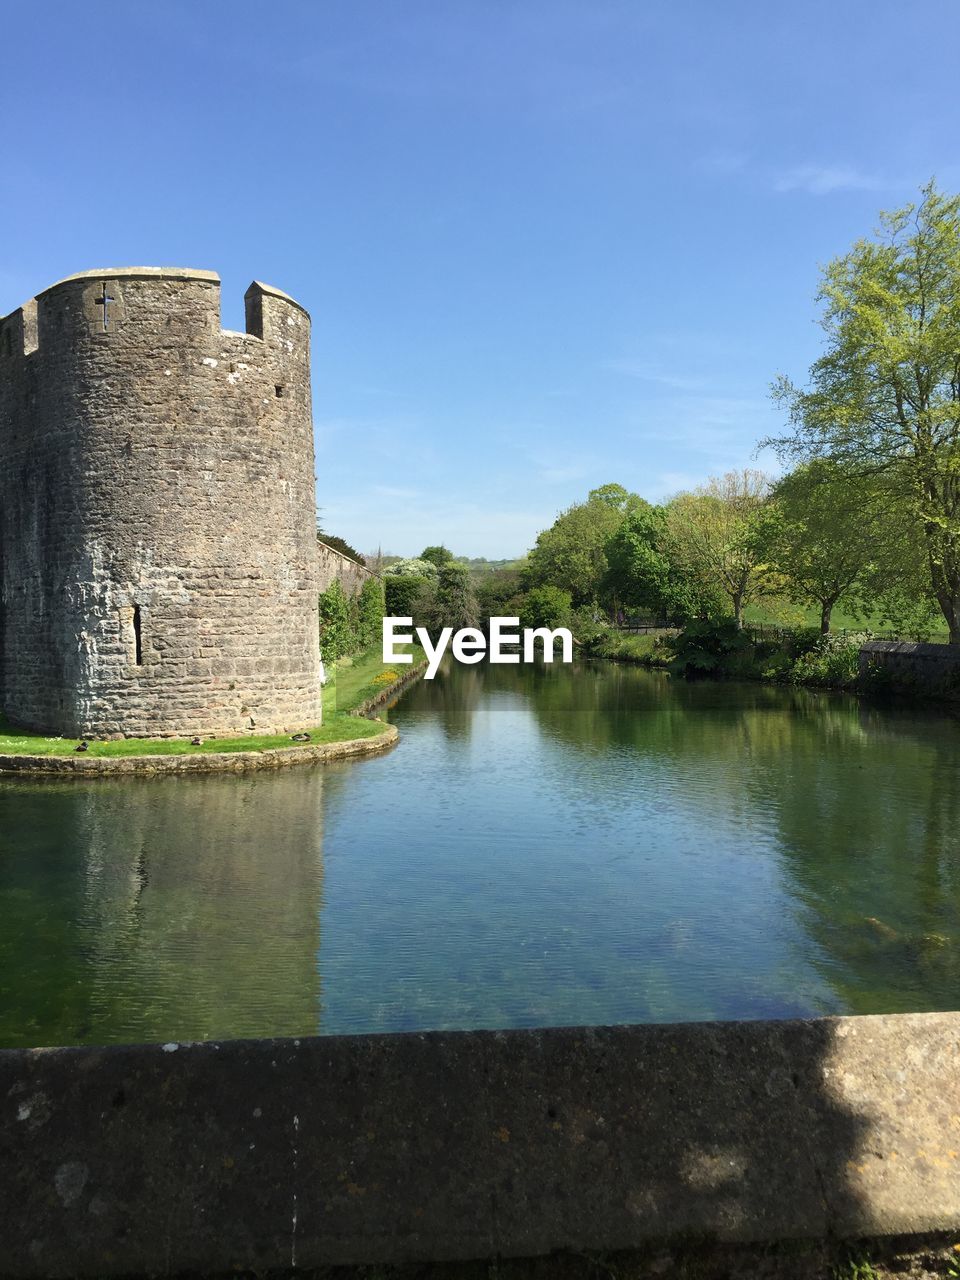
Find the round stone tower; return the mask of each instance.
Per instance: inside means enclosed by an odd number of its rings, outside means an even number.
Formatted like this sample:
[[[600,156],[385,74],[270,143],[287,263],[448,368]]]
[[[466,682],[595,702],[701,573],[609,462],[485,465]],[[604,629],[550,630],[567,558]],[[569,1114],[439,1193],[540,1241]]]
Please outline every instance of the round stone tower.
[[[175,736],[286,732],[320,723],[314,468],[309,361],[310,320],[306,310],[281,291],[256,282],[246,291],[246,334],[220,330],[219,277],[211,272],[160,268],[126,268],[82,273],[55,284],[0,324],[0,700],[11,721],[64,736]]]

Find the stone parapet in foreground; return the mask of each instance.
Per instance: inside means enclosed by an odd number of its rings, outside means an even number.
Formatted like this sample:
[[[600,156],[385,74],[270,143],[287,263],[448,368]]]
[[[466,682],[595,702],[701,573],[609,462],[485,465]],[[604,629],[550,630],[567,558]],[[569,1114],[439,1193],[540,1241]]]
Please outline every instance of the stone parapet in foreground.
[[[931,1232],[960,1226],[960,1014],[922,1014],[802,1021],[363,1036],[0,1052],[0,1257],[9,1276],[94,1276],[538,1255],[560,1248],[618,1250],[694,1236],[733,1242]]]

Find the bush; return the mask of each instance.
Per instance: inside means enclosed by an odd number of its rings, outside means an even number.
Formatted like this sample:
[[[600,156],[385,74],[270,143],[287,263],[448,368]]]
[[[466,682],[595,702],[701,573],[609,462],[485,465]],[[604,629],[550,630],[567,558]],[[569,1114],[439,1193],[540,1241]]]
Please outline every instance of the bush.
[[[571,618],[572,597],[570,592],[564,589],[549,585],[529,589],[521,598],[519,612],[520,626],[524,628],[546,627],[553,628],[569,625]]]
[[[859,671],[859,652],[865,637],[827,634],[819,636],[814,647],[801,655],[794,663],[790,678],[794,683],[816,685],[842,689],[854,687],[857,683]]]
[[[387,616],[413,616],[415,609],[424,592],[431,584],[426,577],[385,575],[383,582],[385,594],[385,610]]]
[[[380,641],[385,607],[384,587],[381,581],[375,578],[368,578],[364,583],[357,600],[357,647],[365,650]]]
[[[354,651],[356,646],[354,629],[351,625],[350,604],[339,581],[335,580],[319,597],[320,639],[321,651],[325,660],[331,662]]]
[[[395,576],[411,578],[436,580],[438,573],[438,568],[433,562],[419,557],[398,560],[384,568],[384,576]]]
[[[670,663],[671,672],[686,679],[709,677],[716,678],[748,678],[756,674],[753,646],[748,636],[730,620],[716,622],[701,620],[689,624],[673,641],[674,656]]]

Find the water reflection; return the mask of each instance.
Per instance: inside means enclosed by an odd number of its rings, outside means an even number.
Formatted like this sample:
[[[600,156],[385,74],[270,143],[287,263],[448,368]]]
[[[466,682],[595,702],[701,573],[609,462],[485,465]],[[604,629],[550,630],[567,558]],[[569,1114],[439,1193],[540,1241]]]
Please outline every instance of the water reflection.
[[[956,1008],[960,983],[960,733],[955,717],[907,707],[872,707],[850,698],[756,685],[683,684],[634,668],[588,663],[577,668],[451,667],[406,692],[391,714],[403,733],[398,750],[368,761],[258,775],[74,784],[0,783],[0,1042],[5,1045],[438,1028],[685,1020]]]
[[[0,800],[9,816],[0,859],[0,973],[0,1040],[5,1046],[57,1042],[103,1043],[164,1037],[187,1039],[316,1031],[320,1017],[321,983],[316,961],[322,894],[323,770],[272,775],[4,785]]]

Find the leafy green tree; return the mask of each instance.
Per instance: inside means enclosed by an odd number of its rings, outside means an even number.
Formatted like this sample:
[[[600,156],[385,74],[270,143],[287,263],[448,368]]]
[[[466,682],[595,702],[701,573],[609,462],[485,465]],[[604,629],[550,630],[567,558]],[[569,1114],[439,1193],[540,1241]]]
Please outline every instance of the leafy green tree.
[[[671,559],[667,511],[662,507],[644,503],[628,516],[608,541],[606,548],[607,562],[606,593],[609,598],[618,599],[628,608],[679,621],[718,616],[723,613],[723,600],[715,585],[696,576],[684,573],[682,566]]]
[[[385,610],[384,589],[383,584],[378,578],[368,578],[363,584],[357,599],[357,640],[359,648],[366,649],[380,643],[382,631],[382,620]]]
[[[609,483],[592,490],[588,493],[588,502],[601,502],[626,516],[647,505],[643,499],[616,483]]]
[[[383,580],[386,615],[397,617],[417,617],[425,601],[431,598],[436,588],[436,582],[424,577],[397,575],[387,576],[386,573]]]
[[[335,579],[327,589],[319,595],[320,638],[321,651],[325,660],[332,662],[355,650],[355,639],[350,620],[350,604],[339,581]]]
[[[317,541],[328,546],[362,565],[366,564],[366,558],[343,539],[336,535],[328,534],[318,529],[317,534]]]
[[[475,584],[479,617],[484,618],[495,616],[517,616],[516,598],[520,592],[520,575],[516,570],[503,569],[483,575]]]
[[[443,545],[427,546],[421,553],[419,559],[427,561],[435,565],[438,570],[453,562],[455,558],[450,550]]]
[[[888,475],[897,503],[923,538],[930,588],[948,625],[951,643],[960,645],[960,196],[945,196],[932,182],[922,189],[920,202],[882,215],[877,241],[862,240],[824,269],[819,293],[827,350],[811,367],[809,386],[801,390],[783,376],[774,385],[774,397],[789,410],[792,434],[770,441],[785,458],[826,458],[863,475]]]
[[[435,592],[432,601],[424,611],[428,626],[433,632],[450,625],[454,630],[477,626],[478,616],[477,600],[466,567],[451,563],[440,569]]]
[[[576,605],[590,604],[601,597],[607,572],[606,544],[625,519],[627,505],[637,497],[618,486],[605,486],[599,490],[594,490],[586,502],[573,505],[561,514],[550,528],[540,533],[523,570],[524,583],[529,587],[551,585],[568,591]]]
[[[722,593],[732,610],[736,629],[742,629],[744,607],[764,591],[764,573],[756,538],[756,533],[769,489],[768,477],[758,471],[746,469],[712,478],[692,493],[682,493],[672,500],[667,509],[667,554],[679,575],[688,582],[691,592],[707,598],[717,591]]]
[[[829,633],[832,610],[839,605],[854,613],[868,614],[876,607],[877,599],[897,587],[906,588],[911,569],[917,570],[917,547],[910,548],[909,532],[891,511],[890,490],[883,477],[859,475],[829,459],[815,458],[780,479],[762,513],[757,532],[758,551],[769,573],[781,580],[785,594],[797,603],[819,607],[821,634]]]
[[[607,565],[605,580],[606,595],[624,602],[627,607],[647,610],[659,615],[665,612],[670,574],[670,565],[664,550],[666,535],[666,517],[662,508],[645,504],[628,516],[608,539],[605,546]]]
[[[528,628],[546,627],[553,628],[570,625],[572,604],[572,598],[569,591],[549,585],[530,589],[520,600],[518,614],[521,627]]]

